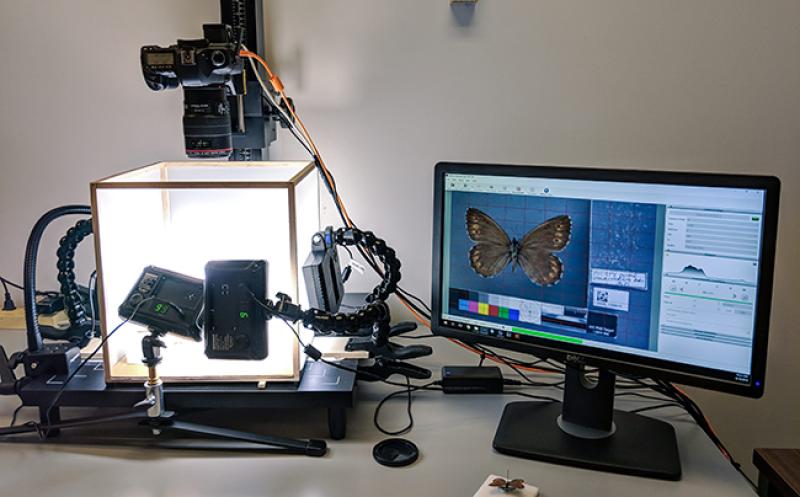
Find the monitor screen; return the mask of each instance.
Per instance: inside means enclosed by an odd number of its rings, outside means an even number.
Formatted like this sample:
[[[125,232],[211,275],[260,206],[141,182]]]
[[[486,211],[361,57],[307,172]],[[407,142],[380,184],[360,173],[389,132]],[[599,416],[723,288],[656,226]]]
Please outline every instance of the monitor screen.
[[[437,171],[437,223],[435,327],[499,344],[514,343],[522,351],[528,345],[608,359],[760,389],[763,371],[754,378],[754,362],[760,304],[765,257],[772,265],[772,254],[764,254],[767,187],[712,185],[686,174],[642,173],[640,182],[620,171],[621,180],[614,181],[615,172],[571,169],[515,167],[494,168],[487,166],[455,166]]]

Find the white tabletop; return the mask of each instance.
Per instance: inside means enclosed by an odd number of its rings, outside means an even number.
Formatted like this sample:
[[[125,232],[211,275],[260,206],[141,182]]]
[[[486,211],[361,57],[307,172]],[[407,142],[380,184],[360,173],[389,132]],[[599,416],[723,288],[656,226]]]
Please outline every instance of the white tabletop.
[[[420,448],[420,459],[408,468],[381,467],[372,459],[372,446],[386,437],[375,429],[371,420],[376,403],[392,387],[362,383],[357,406],[349,411],[347,439],[329,442],[329,454],[322,458],[276,455],[247,455],[114,447],[64,446],[0,443],[0,484],[2,495],[76,497],[99,495],[106,497],[142,497],[347,496],[472,496],[490,473],[509,474],[539,487],[543,496],[597,497],[604,496],[752,496],[752,491],[690,418],[676,409],[653,411],[676,427],[683,470],[682,481],[672,482],[598,472],[503,456],[493,451],[491,441],[505,403],[524,399],[515,395],[448,396],[438,392],[416,393],[413,411],[416,427],[406,436]],[[270,413],[250,413],[265,433],[321,438],[328,436],[323,412],[278,411]],[[473,364],[476,358],[441,339],[435,339],[436,356],[417,362],[432,368],[437,379],[441,364]],[[405,404],[401,396],[387,405],[381,415],[382,424],[393,429],[405,424]],[[0,341],[9,353],[23,347],[22,332],[0,332]],[[0,424],[7,425],[19,399],[0,396]],[[644,405],[641,401],[619,401],[617,407],[624,409]],[[35,408],[24,408],[19,418],[23,420],[35,418]],[[558,395],[557,390],[527,390],[531,393]],[[65,416],[86,414],[86,410],[65,410]],[[221,411],[226,416],[241,416],[235,411]]]

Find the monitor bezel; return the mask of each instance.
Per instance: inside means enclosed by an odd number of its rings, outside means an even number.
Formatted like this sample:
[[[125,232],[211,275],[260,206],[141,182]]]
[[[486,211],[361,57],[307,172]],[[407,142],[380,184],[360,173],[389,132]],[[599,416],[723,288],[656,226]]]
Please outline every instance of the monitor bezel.
[[[457,162],[439,162],[435,167],[434,196],[432,302],[431,331],[437,335],[460,340],[469,344],[478,343],[550,359],[580,363],[634,376],[650,377],[753,398],[762,397],[765,386],[768,334],[772,299],[780,183],[777,177],[769,176],[621,169],[605,169],[586,167],[539,166]],[[478,175],[545,178],[712,187],[758,189],[765,191],[762,244],[759,260],[759,277],[750,384],[739,383],[705,375],[699,372],[713,370],[659,359],[654,359],[634,354],[532,337],[525,343],[502,338],[476,334],[442,324],[442,305],[441,301],[444,197],[444,178],[446,174],[473,174]]]

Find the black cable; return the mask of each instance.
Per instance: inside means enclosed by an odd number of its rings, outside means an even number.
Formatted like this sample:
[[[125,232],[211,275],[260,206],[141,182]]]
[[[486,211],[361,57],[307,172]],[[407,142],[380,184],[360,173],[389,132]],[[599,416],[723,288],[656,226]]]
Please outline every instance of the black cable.
[[[126,318],[120,323],[102,339],[100,343],[78,366],[67,378],[61,386],[51,402],[45,412],[45,425],[34,424],[38,427],[39,434],[43,433],[43,439],[48,437],[50,429],[50,414],[70,382],[76,375],[104,346],[107,342],[120,328],[131,320],[136,314],[144,303],[154,299],[154,297],[149,297],[140,301],[136,306],[130,316]]]
[[[670,407],[677,407],[685,410],[683,405],[677,402],[665,402],[667,403],[658,404],[634,409],[627,411],[630,413],[638,413]]]
[[[4,277],[0,276],[0,280],[5,286],[6,284],[11,287],[19,290],[24,292],[24,288],[23,286],[13,282]],[[60,295],[57,291],[42,291],[36,290],[36,294],[39,296],[45,296],[54,297]]]
[[[548,373],[565,373],[565,367],[554,363],[550,360],[546,359],[540,359],[530,362],[524,362],[504,354],[498,352],[485,345],[479,344],[472,344],[469,346],[480,351],[484,351],[493,357],[501,361],[505,364],[512,368],[529,367],[534,367]],[[548,366],[542,366],[542,364],[546,364]]]
[[[485,346],[478,344],[471,345],[471,347],[496,359],[513,370],[520,376],[524,378],[527,382],[536,386],[536,382],[532,380],[524,373],[521,370],[513,359],[498,353],[495,351]],[[563,370],[554,368],[542,367],[540,368],[543,372],[552,373],[559,373],[564,374]],[[531,367],[527,365],[524,367]]]
[[[376,380],[388,385],[402,387],[402,389],[388,394],[379,402],[375,409],[373,417],[373,422],[376,428],[382,433],[391,436],[403,434],[409,431],[413,428],[414,422],[412,411],[412,392],[419,390],[441,390],[441,388],[433,388],[441,382],[435,381],[420,385],[412,385],[409,376],[405,375],[406,384],[399,383],[385,379],[368,371],[361,371],[322,358],[318,350],[314,349],[312,345],[306,345],[302,340],[299,334],[288,320],[278,316],[290,329],[305,352],[312,358],[329,366],[350,372],[357,375],[364,375],[373,377]],[[407,406],[408,424],[400,430],[394,431],[387,430],[380,425],[379,418],[380,411],[385,404],[393,398],[403,393],[407,393]]]
[[[343,247],[348,254],[348,256],[350,260],[350,262],[352,262],[353,256],[352,250],[348,247],[347,246],[343,246]]]
[[[739,462],[734,459],[731,453],[717,435],[711,426],[702,410],[697,403],[686,394],[681,391],[671,383],[661,380],[654,380],[655,385],[649,385],[643,381],[639,381],[641,384],[673,399],[683,407],[700,427],[723,455],[734,468],[748,483],[755,490],[757,490],[757,486],[753,480],[743,471]]]
[[[13,412],[10,424],[9,427],[14,427],[16,423],[18,415],[21,410],[24,406],[24,404],[20,404]]]
[[[507,392],[503,392],[506,394],[515,395],[538,400],[542,400],[552,402],[559,402],[559,399],[554,398],[540,395],[530,394],[524,392],[514,391]]]
[[[432,311],[431,309],[423,300],[412,293],[400,287],[398,287],[397,291],[404,296],[410,298],[418,303],[422,308],[426,310],[429,318]]]
[[[633,396],[650,400],[655,400],[662,401],[669,399],[666,397],[658,397],[653,395],[649,395],[636,392],[630,392],[627,391],[623,392],[615,392],[615,397]],[[642,386],[638,388],[643,388]]]
[[[311,149],[306,143],[298,134],[295,128],[294,123],[289,120],[279,111],[277,114],[279,118],[285,129],[288,129],[291,133],[305,150],[313,157],[315,155]],[[263,100],[269,103],[270,106],[274,105],[267,97],[262,95]]]
[[[373,414],[373,425],[382,433],[389,436],[394,436],[404,434],[408,432],[413,428],[414,422],[412,410],[412,393],[413,389],[408,376],[406,376],[407,389],[404,391],[402,390],[398,392],[390,393],[381,400],[376,407]],[[402,394],[403,392],[407,392],[407,405],[406,409],[408,420],[408,424],[399,430],[391,431],[384,428],[380,425],[379,418],[380,411],[383,405],[399,393]]]
[[[423,300],[412,293],[406,290],[397,283],[395,291],[395,295],[402,301],[410,307],[421,316],[429,321],[431,320],[431,309]],[[383,278],[384,275],[374,258],[371,254],[360,247],[357,247],[361,256],[367,264],[379,277]],[[411,300],[418,302],[416,303],[412,302]]]
[[[412,402],[413,398],[412,393],[421,390],[442,390],[439,388],[432,388],[440,383],[439,381],[430,382],[422,385],[411,385],[409,376],[406,376],[407,384],[407,388],[392,392],[388,394],[380,400],[374,411],[373,418],[373,425],[382,433],[389,436],[401,435],[407,433],[413,429],[414,424],[414,420],[412,412]],[[407,412],[408,422],[406,426],[396,431],[390,431],[381,426],[379,419],[380,411],[387,402],[393,398],[404,393],[407,394]]]
[[[424,339],[437,338],[440,336],[430,333],[429,334],[410,336],[400,335],[391,337],[394,339],[400,339],[417,340]]]
[[[98,321],[97,310],[94,305],[94,293],[93,288],[96,284],[97,280],[97,272],[95,269],[90,275],[87,287],[88,289],[88,294],[90,313],[91,313],[92,325],[91,329],[87,333],[87,337],[90,339],[95,336]]]
[[[4,296],[2,310],[5,311],[12,311],[16,309],[16,305],[13,300],[12,296],[10,292],[7,284],[4,280],[0,280],[0,283],[2,283],[4,291]]]
[[[430,314],[425,311],[413,302],[407,299],[403,293],[399,291],[395,293],[396,297],[406,304],[410,308],[414,310],[419,315],[430,322],[431,318],[430,319]]]
[[[522,378],[527,385],[537,387],[554,387],[559,389],[563,389],[564,381],[552,382],[541,382],[533,380],[512,363],[506,360],[489,349],[479,347],[476,349],[501,361],[501,363],[512,369],[516,374]]]

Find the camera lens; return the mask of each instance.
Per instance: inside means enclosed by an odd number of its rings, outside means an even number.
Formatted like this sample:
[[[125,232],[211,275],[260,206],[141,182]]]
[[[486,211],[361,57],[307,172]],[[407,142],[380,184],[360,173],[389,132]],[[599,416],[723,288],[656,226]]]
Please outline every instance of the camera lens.
[[[184,88],[184,110],[183,123],[186,151],[187,156],[191,158],[228,158],[232,151],[232,135],[229,105],[225,88],[221,86],[210,86],[197,88]]]
[[[212,52],[210,59],[212,64],[216,67],[220,67],[224,65],[227,59],[225,53],[219,50],[216,50]]]

